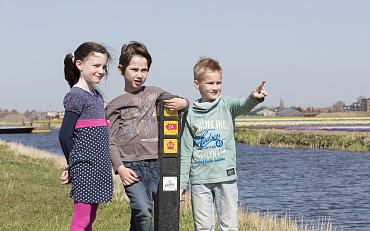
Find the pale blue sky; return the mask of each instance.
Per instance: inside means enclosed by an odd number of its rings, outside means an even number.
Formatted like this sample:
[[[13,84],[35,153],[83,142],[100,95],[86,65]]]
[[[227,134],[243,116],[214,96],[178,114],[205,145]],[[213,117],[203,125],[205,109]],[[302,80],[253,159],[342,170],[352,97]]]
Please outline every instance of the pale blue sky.
[[[358,96],[370,97],[370,0],[261,0],[255,1],[245,0],[235,1],[215,0],[157,1],[87,0],[83,1],[61,0],[40,1],[0,0],[0,22],[1,74],[0,109],[33,110],[63,110],[62,100],[69,88],[63,76],[63,60],[66,53],[74,51],[80,43],[87,41],[95,41],[107,45],[115,58],[107,81],[103,81],[102,88],[108,101],[119,94],[123,88],[123,82],[116,69],[121,45],[131,40],[141,41],[146,44],[153,57],[153,63],[146,85],[154,85],[192,100],[198,99],[198,93],[193,86],[192,68],[200,56],[205,55],[218,59],[224,69],[223,82],[223,95],[238,97],[246,96],[263,78],[267,81],[265,87],[269,94],[264,106],[276,106],[282,98],[286,106],[328,106],[339,100],[349,103],[355,101]]]

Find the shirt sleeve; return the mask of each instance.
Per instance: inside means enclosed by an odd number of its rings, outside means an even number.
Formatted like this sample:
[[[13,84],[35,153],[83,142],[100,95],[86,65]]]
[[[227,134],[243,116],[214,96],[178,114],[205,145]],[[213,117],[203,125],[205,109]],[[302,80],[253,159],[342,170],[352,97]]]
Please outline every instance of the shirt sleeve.
[[[227,99],[230,107],[231,112],[234,117],[237,116],[248,113],[249,112],[258,104],[263,101],[258,100],[251,96],[250,96],[246,98],[240,98],[240,99],[228,97]]]
[[[181,145],[180,166],[180,188],[185,190],[187,186],[189,181],[189,176],[190,172],[192,155],[193,151],[193,137],[191,131],[189,127],[189,123],[187,123],[186,112],[183,119],[183,128],[181,136]]]
[[[187,107],[181,110],[182,111],[187,111],[189,107],[190,103],[188,99],[186,98],[181,97],[177,95],[172,94],[159,88],[162,91],[159,96],[157,100],[156,104],[161,100],[165,100],[175,98],[179,98],[184,99],[187,103]]]
[[[109,138],[109,148],[110,156],[115,174],[118,174],[117,169],[122,165],[121,156],[117,144],[117,139],[118,135],[120,118],[120,114],[118,110],[111,110],[108,104],[107,109],[107,120],[108,118],[110,124],[108,128]]]
[[[73,112],[77,114],[81,114],[83,106],[82,99],[82,97],[81,97],[74,92],[70,92],[66,94],[66,95],[63,102],[65,110],[66,111],[68,111]]]
[[[79,117],[80,116],[76,113],[69,111],[65,111],[65,113],[60,130],[58,135],[61,147],[65,156],[68,165],[69,163],[69,155],[73,148],[73,133],[75,126],[76,123]]]

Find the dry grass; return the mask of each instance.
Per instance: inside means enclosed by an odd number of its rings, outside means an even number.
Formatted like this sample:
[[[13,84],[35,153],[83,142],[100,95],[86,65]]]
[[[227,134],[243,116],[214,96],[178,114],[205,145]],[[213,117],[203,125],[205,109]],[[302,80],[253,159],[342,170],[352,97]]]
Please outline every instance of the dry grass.
[[[3,145],[8,147],[15,155],[28,157],[34,159],[51,161],[54,165],[56,168],[63,169],[67,166],[64,156],[59,156],[45,151],[30,147],[24,146],[24,145],[13,142],[6,142],[2,140],[0,140],[0,145]]]

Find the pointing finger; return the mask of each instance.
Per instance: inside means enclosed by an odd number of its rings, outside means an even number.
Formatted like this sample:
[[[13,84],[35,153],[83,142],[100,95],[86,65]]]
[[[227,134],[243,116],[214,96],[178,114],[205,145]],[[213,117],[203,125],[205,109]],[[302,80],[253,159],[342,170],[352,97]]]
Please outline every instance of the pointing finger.
[[[256,89],[256,90],[259,94],[263,88],[264,85],[266,81],[264,80],[263,79]]]

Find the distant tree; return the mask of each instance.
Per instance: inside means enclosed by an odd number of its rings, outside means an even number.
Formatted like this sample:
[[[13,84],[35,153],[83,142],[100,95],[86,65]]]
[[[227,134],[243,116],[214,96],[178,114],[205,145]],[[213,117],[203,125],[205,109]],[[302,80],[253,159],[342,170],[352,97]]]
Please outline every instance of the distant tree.
[[[339,101],[335,102],[332,106],[332,112],[339,112],[343,111],[343,106],[346,104],[342,101]]]
[[[357,102],[360,103],[361,103],[362,98],[363,99],[364,99],[368,98],[364,96],[361,96],[357,97]]]
[[[34,110],[31,111],[27,110],[24,114],[25,116],[30,117],[34,114],[35,114],[36,111]]]
[[[314,112],[314,108],[311,106],[312,107],[307,107],[305,110],[305,112],[310,113]]]
[[[303,108],[298,106],[299,107],[295,106],[290,106],[289,109],[293,109],[301,112],[304,112],[304,109]]]
[[[296,110],[300,111],[301,112],[305,112],[305,109],[302,107],[298,106],[297,108],[296,106]]]
[[[279,111],[283,110],[284,108],[284,102],[282,98],[280,98],[279,107]]]

